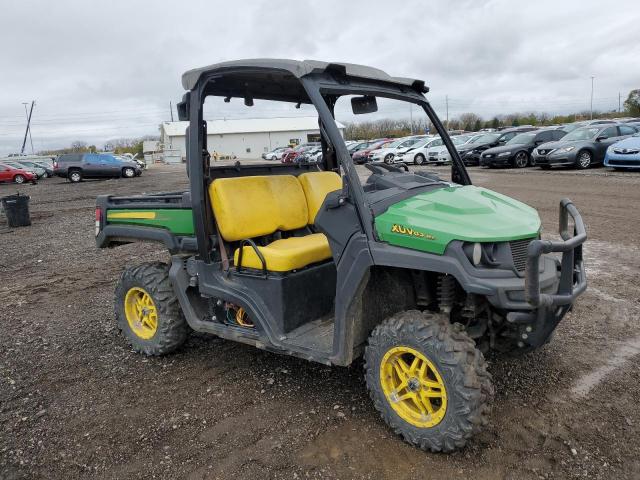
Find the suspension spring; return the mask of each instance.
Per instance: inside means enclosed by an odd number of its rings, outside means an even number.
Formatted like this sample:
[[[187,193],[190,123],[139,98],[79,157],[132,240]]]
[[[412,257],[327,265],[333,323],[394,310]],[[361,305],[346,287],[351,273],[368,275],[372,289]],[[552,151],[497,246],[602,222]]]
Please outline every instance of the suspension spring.
[[[456,280],[453,276],[446,274],[438,275],[437,286],[437,291],[439,307],[442,312],[446,313],[450,313],[452,309],[455,295]]]

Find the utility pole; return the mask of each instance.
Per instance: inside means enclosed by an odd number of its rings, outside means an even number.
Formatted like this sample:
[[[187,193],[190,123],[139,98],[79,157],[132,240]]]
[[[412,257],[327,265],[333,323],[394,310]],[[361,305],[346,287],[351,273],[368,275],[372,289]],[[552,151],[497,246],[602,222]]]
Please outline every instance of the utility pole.
[[[412,112],[412,103],[409,103],[410,109],[410,127],[411,135],[414,135],[414,128]]]
[[[170,100],[169,104],[170,102],[170,114],[171,122],[173,122],[174,121],[172,105],[172,103]]]
[[[590,118],[592,121],[593,117],[593,102],[594,82],[594,78],[595,78],[592,74],[591,79],[591,92],[590,111]]]
[[[618,98],[618,113],[621,113],[621,94],[619,91]]]
[[[27,125],[23,142],[20,153],[24,153],[25,145],[26,145],[27,135],[29,134],[30,128],[30,123],[33,110],[36,101],[32,101],[30,110],[28,114],[27,121]],[[32,149],[33,151],[33,146]]]
[[[446,126],[447,132],[449,129],[449,118],[448,99],[448,95],[445,96],[446,108]]]
[[[33,146],[32,135],[30,129],[31,128],[28,128],[29,138],[30,138],[31,150],[32,154],[34,154],[34,150]],[[22,105],[23,103],[25,110],[25,114],[28,121],[29,115],[27,109],[28,102],[22,102]]]

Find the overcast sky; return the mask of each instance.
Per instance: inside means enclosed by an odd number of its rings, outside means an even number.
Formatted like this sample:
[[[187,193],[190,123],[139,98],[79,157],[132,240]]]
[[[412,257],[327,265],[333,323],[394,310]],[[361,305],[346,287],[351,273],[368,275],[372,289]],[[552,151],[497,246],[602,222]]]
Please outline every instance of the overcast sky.
[[[338,1],[269,0],[265,1],[176,1],[18,0],[4,2],[0,14],[0,155],[20,150],[25,123],[24,103],[36,99],[32,131],[35,149],[62,147],[77,139],[100,145],[111,138],[157,134],[159,122],[169,119],[169,101],[177,102],[183,94],[179,78],[185,70],[225,60],[259,57],[310,59],[362,63],[380,68],[393,75],[421,78],[431,87],[430,100],[440,115],[444,116],[444,96],[449,95],[451,116],[471,110],[488,118],[494,114],[532,111],[569,112],[588,110],[592,74],[595,78],[594,109],[617,109],[619,92],[625,99],[630,89],[640,88],[640,4],[638,0],[596,1],[507,1]]]

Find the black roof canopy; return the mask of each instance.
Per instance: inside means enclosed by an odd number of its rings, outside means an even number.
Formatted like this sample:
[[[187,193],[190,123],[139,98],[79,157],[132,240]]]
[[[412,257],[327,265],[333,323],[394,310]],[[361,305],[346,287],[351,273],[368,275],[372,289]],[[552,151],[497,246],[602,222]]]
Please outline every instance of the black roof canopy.
[[[311,60],[302,61],[282,59],[249,59],[224,62],[188,71],[182,75],[182,85],[187,90],[193,90],[203,76],[209,80],[203,93],[207,95],[254,98],[308,103],[310,101],[300,81],[302,77],[313,74],[332,73],[351,78],[410,88],[424,94],[428,91],[422,80],[400,77],[393,77],[381,70],[366,66],[347,63],[333,63]]]

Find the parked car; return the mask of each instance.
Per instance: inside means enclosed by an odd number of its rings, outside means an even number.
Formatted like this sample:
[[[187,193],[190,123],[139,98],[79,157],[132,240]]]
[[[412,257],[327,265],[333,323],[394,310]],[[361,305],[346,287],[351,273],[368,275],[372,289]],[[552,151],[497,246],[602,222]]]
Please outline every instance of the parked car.
[[[319,141],[314,143],[308,143],[299,145],[292,149],[288,149],[282,154],[281,159],[281,163],[292,163],[296,162],[296,159],[300,154],[310,150],[316,149],[320,147]]]
[[[605,156],[604,165],[618,170],[623,169],[640,169],[640,133],[636,133],[630,137],[615,143],[608,147]]]
[[[366,141],[364,142],[356,142],[348,146],[347,149],[352,157],[355,152],[356,152],[365,148],[374,142]]]
[[[43,161],[33,161],[36,165],[44,169],[45,169],[47,175],[46,176],[50,177],[54,176],[53,166],[52,163],[50,163]]]
[[[439,146],[433,146],[429,148],[427,153],[429,159],[435,159],[436,163],[442,163],[440,164],[448,163],[452,161],[451,156],[448,151],[447,147],[444,144]],[[472,134],[465,134],[463,135],[458,135],[451,137],[451,141],[456,149],[461,146],[467,144],[482,135]]]
[[[386,145],[394,141],[394,139],[390,139],[379,139],[372,142],[364,148],[358,150],[353,153],[352,156],[353,161],[357,164],[363,164],[369,161],[369,153],[374,150],[381,148]]]
[[[412,163],[416,165],[421,165],[431,161],[428,157],[427,149],[440,146],[444,144],[440,137],[430,137],[415,144],[403,153],[399,153],[393,158],[393,162]],[[440,162],[434,161],[431,163],[438,163]]]
[[[39,178],[49,178],[53,176],[53,167],[43,162],[39,162],[30,160],[17,160],[16,162],[39,175]],[[42,169],[44,171],[41,173]]]
[[[637,129],[627,124],[613,125],[605,124],[584,127],[574,130],[558,141],[542,144],[532,151],[535,164],[546,170],[554,166],[574,166],[582,170],[603,162],[607,148],[613,144],[636,133]]]
[[[273,161],[274,160],[281,160],[282,156],[285,152],[291,148],[285,146],[283,147],[278,147],[269,152],[265,153],[262,154],[262,158],[265,160]]]
[[[37,176],[34,172],[26,170],[22,168],[17,168],[7,164],[3,163],[0,166],[0,182],[13,182],[17,184],[21,184],[26,182],[37,183]]]
[[[322,147],[314,147],[312,148],[306,149],[298,155],[295,159],[295,163],[308,164],[314,164],[319,162],[322,156]]]
[[[11,160],[2,161],[4,164],[12,167],[17,169],[21,169],[29,171],[36,175],[37,179],[44,178],[46,174],[46,170],[43,168],[36,165],[31,162],[29,162],[17,159],[13,159]]]
[[[370,152],[368,157],[368,161],[384,161],[387,163],[391,163],[394,156],[400,149],[404,149],[412,146],[421,141],[421,138],[409,138],[405,137],[389,143],[380,148],[377,149]]]
[[[519,168],[523,168],[533,164],[531,155],[535,147],[548,142],[559,140],[566,135],[566,131],[555,129],[545,129],[535,131],[525,132],[518,134],[501,146],[490,148],[481,153],[480,165],[485,167],[508,166]]]
[[[488,149],[502,145],[520,133],[535,130],[535,127],[516,127],[506,129],[493,133],[486,133],[465,145],[460,146],[458,149],[461,158],[465,165],[479,165],[481,153]]]
[[[567,134],[579,128],[583,128],[583,127],[595,125],[614,124],[619,123],[615,120],[601,119],[596,119],[594,120],[590,120],[574,122],[561,127]]]
[[[135,161],[117,157],[110,154],[88,153],[81,154],[64,154],[59,156],[54,162],[54,171],[55,175],[66,178],[75,184],[85,178],[117,178],[121,177],[130,178],[141,175],[142,171],[139,165]]]

